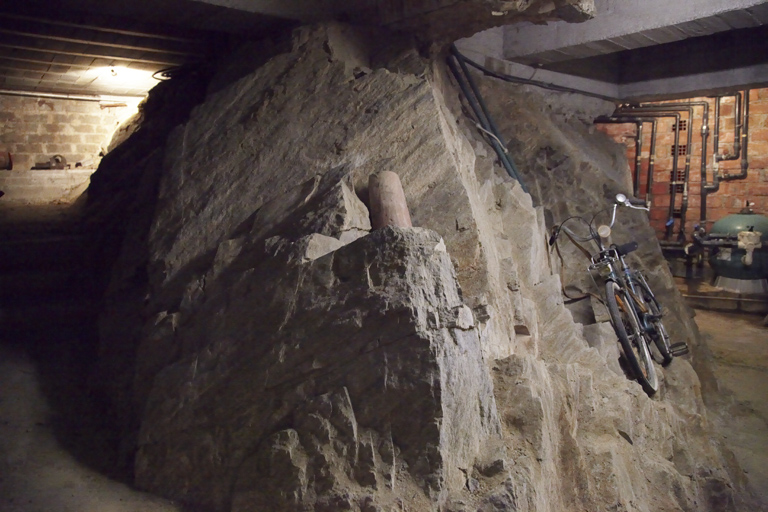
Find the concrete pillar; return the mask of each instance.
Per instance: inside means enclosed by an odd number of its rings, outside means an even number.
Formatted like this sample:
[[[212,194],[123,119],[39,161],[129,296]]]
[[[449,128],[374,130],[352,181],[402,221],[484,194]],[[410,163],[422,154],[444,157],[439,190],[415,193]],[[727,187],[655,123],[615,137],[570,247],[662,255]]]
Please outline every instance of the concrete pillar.
[[[396,173],[389,171],[383,171],[369,176],[369,194],[371,213],[371,224],[373,229],[381,228],[389,225],[397,227],[412,227],[411,219],[400,179]]]

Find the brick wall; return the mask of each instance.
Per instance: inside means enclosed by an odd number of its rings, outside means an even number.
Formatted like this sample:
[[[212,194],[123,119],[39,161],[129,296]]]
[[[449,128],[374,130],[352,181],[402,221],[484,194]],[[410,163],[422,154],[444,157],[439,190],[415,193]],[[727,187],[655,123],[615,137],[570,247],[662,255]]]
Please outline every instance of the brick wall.
[[[706,227],[711,227],[712,223],[727,215],[738,212],[748,200],[755,203],[754,210],[759,213],[768,214],[768,89],[755,89],[750,92],[750,106],[748,148],[749,169],[747,179],[721,182],[720,191],[707,195]],[[662,118],[658,122],[652,194],[653,204],[650,214],[651,222],[661,240],[666,230],[665,225],[669,218],[670,190],[673,162],[671,152],[674,141],[674,119]],[[692,129],[691,160],[689,182],[689,199],[686,226],[686,233],[690,235],[693,225],[699,223],[701,182],[700,173],[702,146],[701,132],[703,107],[695,107],[692,126],[687,122],[686,130],[680,130],[680,144],[687,144],[687,130]],[[720,143],[719,153],[727,154],[733,151],[735,116],[734,97],[721,100]],[[602,124],[597,127],[618,142],[626,144],[630,169],[634,169],[636,124]],[[714,100],[710,98],[692,98],[684,101],[706,101],[710,104],[709,117],[710,132],[707,143],[707,181],[712,182],[714,115]],[[651,123],[643,125],[643,136],[640,196],[644,198],[650,153],[650,139]],[[719,162],[721,173],[731,174],[741,172],[741,158],[736,160]],[[679,172],[684,170],[686,156],[680,156],[678,163]],[[681,120],[688,121],[688,111],[681,111]],[[679,209],[682,194],[678,192],[675,207]],[[679,231],[679,220],[675,220],[674,232]]]
[[[7,151],[13,155],[14,170],[28,170],[38,162],[47,162],[55,155],[62,155],[74,169],[76,162],[92,161],[94,167],[100,161],[99,153],[105,148],[120,121],[135,111],[135,105],[123,106],[110,106],[98,102],[0,95],[0,152]]]

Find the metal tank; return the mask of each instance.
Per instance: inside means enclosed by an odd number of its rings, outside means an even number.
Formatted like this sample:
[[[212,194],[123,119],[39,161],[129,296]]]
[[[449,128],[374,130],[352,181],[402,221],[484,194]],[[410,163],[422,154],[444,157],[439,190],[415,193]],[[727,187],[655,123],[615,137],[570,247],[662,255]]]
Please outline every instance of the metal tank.
[[[737,214],[729,215],[715,222],[709,234],[702,237],[702,244],[710,247],[709,263],[717,275],[715,286],[744,293],[768,293],[768,231],[768,217],[756,213],[748,206]]]

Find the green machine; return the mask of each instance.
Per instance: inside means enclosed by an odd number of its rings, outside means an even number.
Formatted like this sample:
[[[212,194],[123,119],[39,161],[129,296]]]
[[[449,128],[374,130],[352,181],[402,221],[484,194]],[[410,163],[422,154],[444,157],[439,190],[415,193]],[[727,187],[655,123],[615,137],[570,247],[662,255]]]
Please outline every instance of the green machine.
[[[768,225],[768,217],[756,214],[748,205],[737,214],[729,215],[715,222],[709,234],[698,233],[695,237],[700,244],[710,248],[709,264],[717,275],[716,286],[747,293],[763,293],[768,292]]]

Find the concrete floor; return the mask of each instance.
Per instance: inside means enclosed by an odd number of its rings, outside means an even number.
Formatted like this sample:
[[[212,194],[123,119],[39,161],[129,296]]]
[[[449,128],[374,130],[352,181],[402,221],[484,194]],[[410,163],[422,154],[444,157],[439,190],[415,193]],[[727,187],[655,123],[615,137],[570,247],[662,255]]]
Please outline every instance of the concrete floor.
[[[696,321],[714,357],[715,363],[713,370],[721,388],[725,394],[731,393],[736,402],[716,411],[713,419],[745,472],[751,487],[762,503],[768,506],[768,327],[763,326],[763,315],[736,313],[723,313],[696,309]]]
[[[116,429],[109,423],[105,408],[90,392],[88,377],[95,350],[94,290],[83,254],[83,242],[79,234],[80,211],[76,206],[60,205],[27,206],[0,201],[0,512],[178,512],[182,508],[133,489],[127,484],[132,479],[118,468]]]
[[[109,459],[109,447],[103,447],[103,434],[92,429],[94,417],[66,418],[46,393],[46,386],[62,384],[48,381],[40,375],[40,364],[23,351],[0,345],[0,511],[9,512],[177,512],[181,509],[156,497],[132,489],[127,485],[107,475],[111,471],[103,466]],[[83,413],[84,399],[71,407],[76,414]]]

